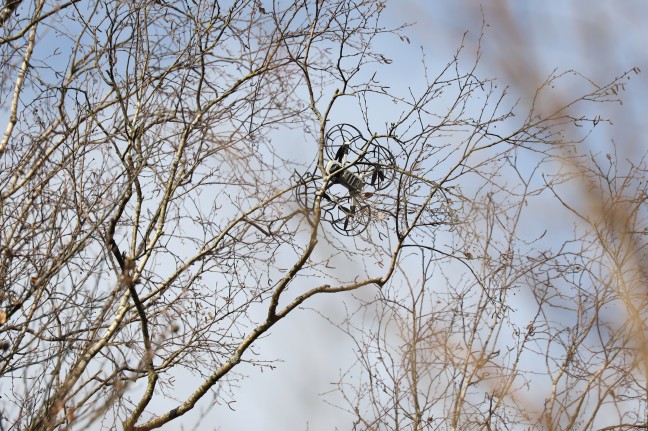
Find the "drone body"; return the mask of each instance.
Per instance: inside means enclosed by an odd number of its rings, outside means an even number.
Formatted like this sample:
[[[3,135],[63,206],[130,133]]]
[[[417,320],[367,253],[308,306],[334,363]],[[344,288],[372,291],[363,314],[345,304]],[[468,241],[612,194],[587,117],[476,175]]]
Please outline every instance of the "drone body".
[[[328,161],[325,170],[326,174],[330,176],[332,182],[341,184],[343,186],[348,190],[350,194],[355,195],[359,194],[364,189],[364,180],[359,176],[344,168],[344,164],[336,161]]]
[[[313,197],[319,194],[322,198],[320,207],[323,213],[323,219],[328,221],[338,232],[348,236],[360,234],[365,230],[371,221],[370,198],[388,187],[393,177],[394,158],[386,146],[380,145],[374,137],[367,141],[356,128],[345,123],[334,127],[327,133],[325,152],[327,158],[322,173],[316,167],[314,172],[299,175],[299,183],[296,189],[297,198],[308,211],[313,209]]]

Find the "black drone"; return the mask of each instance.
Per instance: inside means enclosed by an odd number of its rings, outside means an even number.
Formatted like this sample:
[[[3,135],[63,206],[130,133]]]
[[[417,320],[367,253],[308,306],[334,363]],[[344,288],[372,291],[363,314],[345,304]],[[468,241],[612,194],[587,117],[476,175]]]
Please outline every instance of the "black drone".
[[[361,234],[366,228],[371,220],[371,199],[391,185],[394,175],[395,159],[386,146],[380,144],[376,137],[366,140],[357,128],[348,124],[341,124],[333,127],[326,135],[325,148],[325,159],[322,169],[315,168],[313,172],[308,172],[302,175],[297,174],[296,198],[305,209],[312,210],[315,196],[321,196],[322,218],[328,221],[337,232],[348,236]]]

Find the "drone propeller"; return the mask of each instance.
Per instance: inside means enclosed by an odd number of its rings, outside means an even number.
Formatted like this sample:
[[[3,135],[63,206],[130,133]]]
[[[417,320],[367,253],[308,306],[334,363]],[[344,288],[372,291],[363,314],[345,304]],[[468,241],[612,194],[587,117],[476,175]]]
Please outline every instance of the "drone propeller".
[[[360,131],[356,128],[348,124],[341,124],[331,127],[326,136],[326,142],[325,149],[328,160],[335,160],[343,164],[344,158],[353,155],[358,156],[362,154],[362,150],[367,141],[363,137]]]
[[[350,210],[347,209],[343,207],[344,212],[346,213],[346,217],[344,222],[344,226],[343,228],[345,231],[348,230],[349,223],[350,219],[354,217],[355,215],[356,206],[355,205],[351,205]]]
[[[349,150],[349,144],[351,144],[347,141],[345,141],[340,147],[337,151],[335,156],[335,160],[341,163],[343,162],[345,156],[348,154]]]
[[[371,186],[375,186],[376,184],[376,180],[380,180],[378,181],[381,182],[385,180],[385,175],[383,171],[380,167],[376,167],[373,172],[372,175],[371,182]]]
[[[350,209],[347,209],[343,207],[343,209],[346,215],[343,228],[346,232],[348,229],[350,220],[354,218],[356,214],[356,205],[351,205]]]

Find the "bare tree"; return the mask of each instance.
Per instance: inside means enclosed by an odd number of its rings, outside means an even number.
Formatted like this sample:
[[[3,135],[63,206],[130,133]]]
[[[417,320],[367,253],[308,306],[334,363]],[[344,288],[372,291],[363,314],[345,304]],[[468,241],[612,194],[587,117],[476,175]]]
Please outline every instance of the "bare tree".
[[[646,395],[648,377],[646,343],[646,165],[644,148],[633,158],[618,154],[613,142],[606,151],[596,153],[584,146],[591,131],[605,120],[590,103],[618,101],[626,86],[625,79],[641,72],[635,67],[620,79],[603,86],[573,71],[550,76],[537,90],[530,106],[497,104],[498,113],[485,132],[482,117],[465,123],[453,133],[467,149],[474,136],[493,139],[494,134],[512,146],[492,146],[474,169],[461,170],[461,182],[442,213],[445,219],[416,246],[403,249],[393,278],[369,300],[360,296],[343,321],[334,321],[356,344],[356,362],[342,373],[327,397],[329,402],[354,416],[354,429],[432,429],[547,429],[551,430],[644,429],[648,426]],[[494,106],[472,94],[472,106],[464,112],[482,112]],[[537,72],[518,58],[517,78],[522,81]],[[499,17],[499,26],[513,23],[505,10]],[[586,89],[573,99],[568,98],[575,88]],[[451,180],[434,179],[448,189]],[[506,9],[506,2],[497,2],[494,9]],[[436,168],[427,178],[445,173]],[[524,118],[520,128],[512,118]],[[551,224],[535,214],[551,217]],[[415,241],[418,235],[414,231],[408,240]],[[496,125],[510,132],[494,131]]]
[[[478,53],[459,52],[438,74],[426,68],[425,87],[415,93],[396,95],[373,73],[392,61],[377,49],[376,39],[400,36],[400,28],[384,28],[380,20],[385,3],[367,0],[261,2],[252,0],[179,2],[68,1],[6,2],[0,23],[1,104],[8,114],[0,148],[0,307],[0,376],[13,384],[2,408],[2,423],[13,429],[81,428],[101,420],[102,427],[141,430],[158,428],[185,415],[207,396],[226,401],[234,396],[229,386],[241,361],[272,368],[270,359],[248,353],[258,339],[314,295],[350,291],[370,285],[379,287],[381,314],[393,309],[395,324],[412,329],[405,368],[384,354],[365,357],[366,370],[384,364],[370,390],[392,390],[390,407],[380,411],[363,427],[400,426],[403,414],[415,429],[440,421],[454,428],[517,419],[522,412],[504,399],[522,384],[517,365],[538,333],[546,333],[551,353],[565,348],[569,361],[560,369],[547,365],[561,391],[545,407],[546,423],[555,427],[574,415],[573,401],[558,396],[583,383],[562,377],[576,361],[571,344],[587,336],[556,330],[541,308],[525,330],[506,325],[510,310],[505,300],[517,280],[542,275],[568,282],[560,256],[532,255],[529,264],[516,247],[518,222],[526,199],[539,191],[515,160],[524,151],[539,156],[538,165],[566,147],[559,134],[569,125],[588,120],[565,109],[580,101],[606,101],[622,78],[597,86],[546,114],[532,108],[520,122],[513,121],[514,108],[496,81],[476,78]],[[448,279],[454,288],[437,309],[424,306],[433,296],[402,268],[420,258],[424,282],[451,261],[465,266],[473,278]],[[316,160],[311,168],[287,157],[276,131],[288,131]],[[174,378],[185,371],[201,379],[181,400],[174,396]],[[446,384],[450,392],[421,395],[416,389],[424,381]],[[497,180],[501,168],[519,173],[519,184],[508,189]],[[499,340],[507,327],[517,339],[516,350],[503,352]],[[379,118],[370,108],[381,99],[394,104],[391,112]],[[561,298],[547,288],[536,297],[545,304]],[[156,401],[176,398],[175,407],[162,411]],[[443,418],[426,413],[439,403],[446,406]],[[354,127],[341,120],[350,109],[357,113]],[[396,301],[404,294],[410,299],[403,309]],[[401,399],[412,399],[412,408],[402,409]],[[601,377],[591,378],[591,386],[601,387]],[[434,359],[442,346],[444,363]],[[358,264],[353,268],[340,269],[348,261]],[[485,381],[491,389],[473,390]],[[605,343],[622,342],[616,335]]]
[[[570,429],[642,429],[646,427],[645,268],[645,160],[633,165],[624,173],[619,172],[618,162],[609,153],[603,161],[591,158],[591,166],[579,165],[578,176],[588,181],[590,194],[585,201],[569,203],[556,191],[562,187],[555,182],[515,196],[519,204],[504,211],[496,193],[489,195],[479,210],[485,224],[457,244],[454,255],[440,247],[429,254],[413,254],[410,259],[419,261],[420,272],[403,274],[404,284],[381,290],[377,299],[358,308],[346,322],[362,322],[362,331],[350,324],[344,329],[357,343],[357,363],[343,375],[333,392],[343,394],[346,401],[339,406],[357,415],[358,429]],[[552,191],[564,206],[581,220],[570,239],[559,243],[558,249],[542,248],[539,240],[528,242],[518,236],[528,200]],[[452,259],[460,261],[467,270],[453,269]],[[360,372],[361,378],[349,379],[349,375]]]

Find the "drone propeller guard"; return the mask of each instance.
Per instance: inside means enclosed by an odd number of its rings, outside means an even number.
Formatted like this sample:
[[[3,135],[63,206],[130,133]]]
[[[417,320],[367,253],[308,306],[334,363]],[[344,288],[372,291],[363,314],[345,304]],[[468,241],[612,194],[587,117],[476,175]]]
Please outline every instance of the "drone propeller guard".
[[[389,187],[395,176],[395,159],[386,145],[380,144],[376,138],[365,139],[356,127],[346,124],[340,124],[331,128],[326,135],[324,152],[326,157],[322,172],[317,167],[311,172],[295,175],[297,183],[295,190],[297,200],[303,208],[312,211],[316,195],[321,195],[320,207],[323,219],[329,222],[338,233],[348,236],[358,235],[365,231],[372,220],[371,206],[376,204],[368,200]]]

